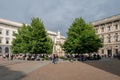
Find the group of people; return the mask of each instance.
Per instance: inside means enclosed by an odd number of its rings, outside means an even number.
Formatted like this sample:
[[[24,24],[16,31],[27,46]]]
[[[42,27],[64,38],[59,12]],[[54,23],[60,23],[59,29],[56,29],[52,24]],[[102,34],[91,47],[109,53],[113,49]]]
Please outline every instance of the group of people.
[[[9,58],[9,54],[2,54],[4,55],[0,55],[0,60],[10,59]]]
[[[71,62],[75,60],[80,61],[93,60],[100,60],[101,58],[102,57],[98,54],[87,55],[85,54],[69,54],[65,56],[67,57],[67,59],[68,57]]]
[[[15,59],[20,60],[30,60],[34,61],[32,60],[40,61],[41,59],[41,61],[45,60],[49,60],[52,61],[53,64],[56,64],[59,58],[57,53],[56,55],[55,53],[50,55],[44,54],[15,54],[9,55],[11,56],[7,55],[0,56],[4,59],[9,59],[10,56],[11,61],[12,60],[17,60]],[[94,54],[90,56],[83,54],[69,54],[65,56],[69,59],[69,61],[73,62],[75,60],[81,61],[92,60],[97,60],[101,59],[101,56],[98,54]]]
[[[34,60],[39,61],[44,59],[47,58],[47,60],[51,60],[52,62],[52,63],[56,64],[58,60],[58,55],[56,54],[49,55],[39,54],[11,54],[13,55],[6,54],[8,55],[4,54],[2,55],[0,55],[0,60],[32,60],[33,61]]]
[[[2,54],[4,55],[0,55],[1,59],[6,60],[4,59],[9,60],[40,60],[40,58],[43,58],[48,57],[46,55],[42,54],[10,54],[12,55],[6,54]]]

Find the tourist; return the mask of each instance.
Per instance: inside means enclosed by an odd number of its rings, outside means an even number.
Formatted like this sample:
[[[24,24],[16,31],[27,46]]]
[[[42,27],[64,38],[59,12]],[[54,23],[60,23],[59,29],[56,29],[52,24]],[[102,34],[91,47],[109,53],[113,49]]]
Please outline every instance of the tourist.
[[[57,59],[56,54],[53,54],[52,61],[55,65],[57,62],[56,63]]]

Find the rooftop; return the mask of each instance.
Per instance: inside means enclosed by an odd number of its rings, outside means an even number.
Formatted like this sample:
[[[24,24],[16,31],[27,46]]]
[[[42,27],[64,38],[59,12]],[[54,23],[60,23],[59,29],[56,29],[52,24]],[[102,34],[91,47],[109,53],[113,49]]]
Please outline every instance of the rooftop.
[[[4,19],[0,19],[0,23],[6,24],[19,27],[23,25],[22,24],[17,22],[12,21]]]
[[[115,15],[108,17],[98,20],[97,20],[93,22],[91,22],[93,25],[97,25],[106,23],[114,21],[119,19],[120,21],[120,14],[116,14],[118,15]]]

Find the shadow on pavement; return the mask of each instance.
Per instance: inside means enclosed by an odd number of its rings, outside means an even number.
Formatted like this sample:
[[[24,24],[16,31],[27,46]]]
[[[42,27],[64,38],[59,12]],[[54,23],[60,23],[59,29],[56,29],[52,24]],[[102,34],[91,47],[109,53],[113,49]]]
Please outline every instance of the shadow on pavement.
[[[103,60],[95,61],[84,61],[86,62],[83,62],[87,64],[95,67],[103,70],[111,73],[116,75],[120,76],[120,60],[116,59],[101,59]]]
[[[23,72],[10,70],[8,67],[1,65],[0,66],[0,80],[19,80],[19,78],[25,76],[25,74]]]

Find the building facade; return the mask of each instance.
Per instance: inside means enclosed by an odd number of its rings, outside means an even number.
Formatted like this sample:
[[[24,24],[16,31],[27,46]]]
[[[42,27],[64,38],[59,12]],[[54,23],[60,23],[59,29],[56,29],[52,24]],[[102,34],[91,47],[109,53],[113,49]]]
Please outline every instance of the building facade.
[[[20,23],[7,20],[3,19],[0,19],[0,55],[6,54],[4,55],[11,54],[12,54],[11,51],[10,47],[12,44],[11,45],[13,38],[15,38],[13,35],[14,32],[17,33],[18,28],[22,26],[22,24]],[[60,32],[57,32],[47,31],[48,36],[51,38],[54,43],[53,52],[54,53],[58,54],[59,56],[63,56],[64,54],[64,52],[60,46],[60,44],[63,44],[65,40],[65,37],[61,35],[60,36]]]
[[[64,56],[64,52],[61,47],[60,45],[63,44],[66,38],[64,36],[60,35],[60,32],[57,32],[47,31],[48,35],[52,40],[54,43],[53,48],[53,52],[54,54],[58,54],[58,56]]]
[[[102,41],[104,45],[103,47],[99,49],[98,53],[101,55],[105,55],[106,56],[111,57],[119,53],[120,51],[120,14],[118,15],[116,15],[109,17],[99,20],[92,22],[92,24],[95,28],[96,29],[96,33],[98,34]]]

